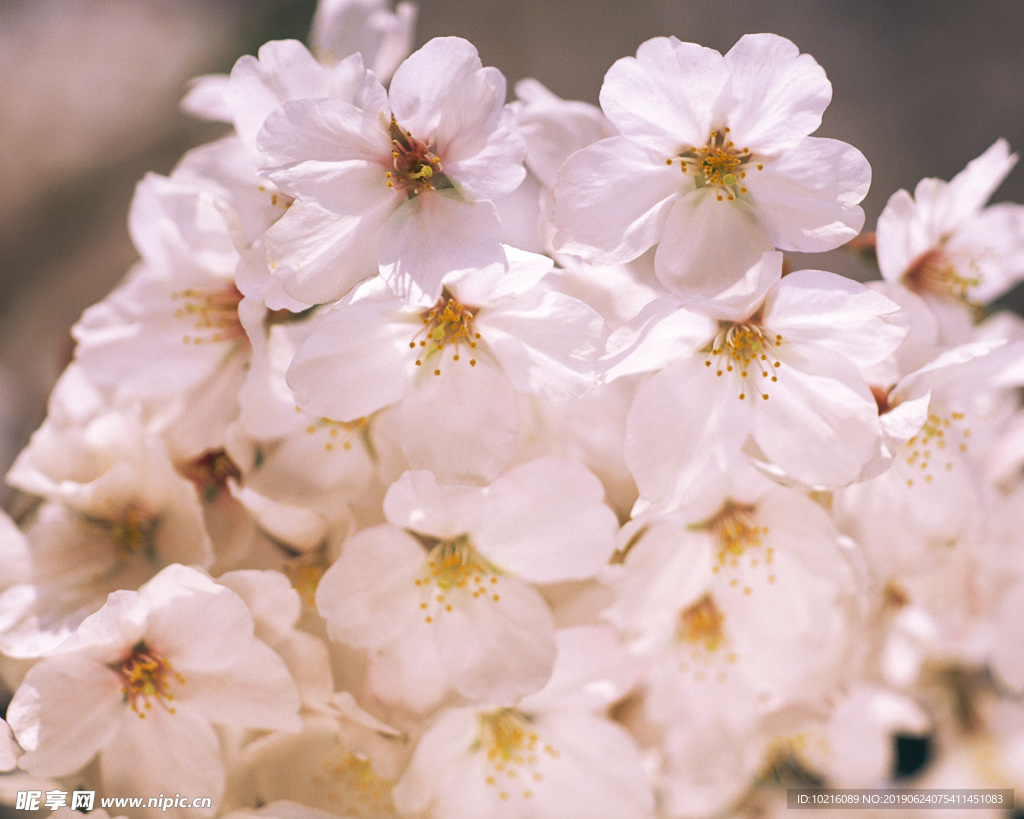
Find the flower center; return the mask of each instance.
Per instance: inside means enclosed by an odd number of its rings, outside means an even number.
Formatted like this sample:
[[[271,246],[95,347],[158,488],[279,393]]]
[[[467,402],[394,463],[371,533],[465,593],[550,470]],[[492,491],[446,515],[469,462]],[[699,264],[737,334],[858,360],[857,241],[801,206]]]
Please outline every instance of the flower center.
[[[118,562],[122,563],[136,556],[141,556],[150,562],[156,562],[155,534],[160,522],[160,518],[149,513],[134,504],[129,504],[118,517],[105,518],[83,515],[85,521],[103,531],[111,539]]]
[[[734,201],[737,196],[749,192],[743,182],[750,166],[762,171],[763,163],[752,163],[753,156],[748,147],[738,148],[729,137],[730,129],[726,127],[711,132],[708,142],[702,147],[690,146],[675,157],[666,159],[666,164],[671,165],[678,161],[682,173],[692,175],[697,188],[715,188],[717,201]]]
[[[699,531],[709,531],[715,539],[717,548],[716,563],[711,570],[717,574],[724,568],[737,568],[742,558],[750,552],[749,561],[750,568],[757,568],[763,562],[768,569],[774,562],[774,547],[766,546],[762,553],[763,537],[769,533],[768,527],[757,525],[755,506],[727,500],[719,511],[709,519],[693,525],[689,528]],[[768,583],[775,583],[775,574],[768,574]],[[744,594],[751,594],[751,586],[743,586]],[[733,578],[729,585],[738,586],[739,578]]]
[[[970,290],[980,285],[982,281],[982,274],[975,258],[962,254],[958,254],[942,249],[936,248],[926,252],[912,262],[903,275],[903,282],[907,288],[921,295],[932,295],[946,300],[959,302],[969,306],[975,306],[970,297]],[[960,271],[968,270],[967,276]]]
[[[402,191],[410,198],[426,190],[434,190],[453,187],[451,181],[443,174],[440,159],[431,148],[415,137],[408,131],[403,131],[393,116],[390,125],[392,149],[393,169],[386,172],[386,186]]]
[[[323,775],[313,774],[313,784],[328,787],[327,799],[337,810],[363,817],[393,816],[395,811],[391,793],[395,782],[380,775],[369,758],[340,748],[338,753],[323,763]]]
[[[327,439],[324,443],[324,451],[333,452],[339,442],[343,450],[348,451],[352,449],[352,439],[359,439],[369,448],[368,420],[365,416],[352,421],[337,421],[329,418],[321,417],[310,423],[305,430],[307,434],[312,435],[322,432]]]
[[[170,690],[171,683],[184,684],[186,679],[173,668],[167,660],[151,650],[143,640],[136,644],[131,653],[114,668],[122,680],[122,694],[126,703],[141,718],[145,718],[147,710],[151,710],[154,699],[171,714],[175,714],[175,708],[169,704],[175,699]]]
[[[454,609],[447,595],[459,592],[470,592],[472,599],[490,597],[495,603],[501,599],[496,589],[500,578],[476,551],[466,533],[440,542],[431,548],[422,575],[413,580],[423,596],[420,606],[427,624],[433,622],[435,615],[442,611],[450,612]]]
[[[530,717],[514,708],[502,708],[490,713],[480,714],[481,732],[472,750],[484,749],[489,770],[485,780],[488,785],[499,788],[499,799],[508,800],[513,790],[517,790],[524,798],[529,799],[534,795],[530,785],[543,781],[543,775],[536,769],[542,753],[553,759],[559,758],[559,752],[549,744],[542,744],[538,735],[530,725]]]
[[[217,289],[200,289],[192,288],[172,293],[172,299],[181,303],[174,313],[175,317],[192,326],[193,331],[183,336],[182,343],[199,345],[205,343],[231,341],[247,338],[238,316],[238,307],[243,295],[231,284],[226,287]]]
[[[240,470],[223,448],[205,453],[184,465],[181,470],[184,475],[195,484],[203,500],[208,503],[215,501],[227,484],[228,479],[240,480],[241,476]]]
[[[720,377],[726,372],[738,371],[743,383],[738,398],[742,400],[746,398],[746,390],[750,385],[765,401],[770,396],[762,390],[760,385],[750,374],[756,369],[762,378],[777,382],[775,372],[781,365],[775,351],[783,342],[782,335],[776,334],[772,340],[767,339],[762,328],[753,323],[727,324],[720,330],[711,345],[710,356],[704,363],[708,368],[712,367],[712,358],[717,359],[715,373]]]
[[[429,310],[420,315],[424,327],[408,345],[413,349],[420,348],[416,361],[416,366],[422,366],[423,361],[438,357],[447,346],[455,346],[451,361],[460,361],[463,345],[469,348],[470,354],[469,366],[475,366],[477,362],[472,353],[481,337],[480,333],[475,331],[473,324],[474,312],[460,303],[445,290],[437,304]],[[434,375],[440,375],[440,366],[435,366]]]
[[[947,418],[935,412],[930,411],[924,425],[903,447],[905,470],[911,477],[906,478],[906,487],[914,487],[915,481],[913,475],[920,474],[925,483],[932,483],[933,477],[930,468],[933,456],[942,461],[945,470],[950,471],[954,469],[954,452],[963,453],[967,451],[970,429],[963,425],[964,413],[952,412]]]
[[[697,648],[709,653],[714,652],[724,644],[723,624],[725,617],[709,594],[705,594],[702,598],[681,612],[678,619],[676,634],[679,639]]]

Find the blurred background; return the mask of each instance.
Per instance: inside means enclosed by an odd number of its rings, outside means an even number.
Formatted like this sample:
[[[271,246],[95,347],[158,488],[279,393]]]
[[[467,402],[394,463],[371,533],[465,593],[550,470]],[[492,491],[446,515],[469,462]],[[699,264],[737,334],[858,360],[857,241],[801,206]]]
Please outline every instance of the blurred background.
[[[191,76],[229,71],[236,58],[270,39],[306,36],[315,5],[311,0],[0,0],[0,469],[5,469],[43,416],[46,396],[71,353],[68,329],[84,308],[109,292],[135,258],[126,230],[126,214],[135,183],[149,170],[166,174],[185,150],[223,134],[223,127],[195,121],[179,112],[178,103]],[[651,36],[671,35],[725,51],[745,32],[771,31],[788,37],[823,64],[835,92],[818,135],[838,138],[860,147],[872,165],[875,180],[864,205],[870,230],[891,193],[926,176],[951,177],[1001,135],[1024,150],[1024,2],[1009,0],[729,0],[419,0],[418,44],[441,34],[464,36],[478,47],[484,64],[498,66],[511,82],[532,75],[561,96],[596,103],[604,71]],[[796,263],[861,276],[866,273],[849,254],[835,252]],[[1017,168],[994,199],[1024,201],[1024,168]],[[1006,302],[1018,305],[1024,301],[1016,292]]]

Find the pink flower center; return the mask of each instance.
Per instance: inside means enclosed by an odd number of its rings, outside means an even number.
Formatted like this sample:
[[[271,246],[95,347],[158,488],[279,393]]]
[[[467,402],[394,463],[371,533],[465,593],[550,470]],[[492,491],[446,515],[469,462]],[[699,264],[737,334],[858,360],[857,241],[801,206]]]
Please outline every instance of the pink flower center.
[[[393,116],[390,127],[392,150],[393,169],[386,172],[386,186],[404,192],[410,198],[426,190],[434,190],[453,187],[452,183],[443,173],[440,159],[431,148],[407,131],[403,131]]]
[[[970,290],[979,286],[982,281],[982,275],[975,259],[964,254],[958,254],[942,249],[937,248],[925,252],[911,263],[903,275],[903,282],[907,288],[921,295],[931,295],[947,300],[961,302],[971,307]]]
[[[216,289],[200,289],[192,288],[176,292],[172,295],[172,299],[182,303],[174,312],[175,317],[192,326],[192,330],[182,337],[183,344],[198,344],[232,341],[247,338],[238,315],[238,306],[243,296],[232,283],[225,287]]]
[[[144,641],[139,641],[128,656],[119,663],[115,668],[122,681],[122,694],[126,703],[141,718],[145,718],[147,709],[151,711],[154,699],[171,714],[175,713],[175,708],[169,704],[175,699],[170,690],[171,683],[184,684],[186,679],[173,668],[167,660],[150,649]]]

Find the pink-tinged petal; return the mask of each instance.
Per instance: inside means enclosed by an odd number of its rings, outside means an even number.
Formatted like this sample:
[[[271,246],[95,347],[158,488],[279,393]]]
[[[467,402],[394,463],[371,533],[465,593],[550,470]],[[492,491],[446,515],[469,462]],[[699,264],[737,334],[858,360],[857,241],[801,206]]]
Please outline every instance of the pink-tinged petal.
[[[999,138],[981,155],[968,163],[966,167],[949,182],[948,191],[948,209],[944,212],[943,228],[951,228],[982,208],[1017,163],[1018,155],[1010,153],[1009,146],[1005,139]]]
[[[402,449],[411,468],[431,470],[442,483],[490,483],[511,460],[519,427],[519,409],[517,395],[510,383],[488,356],[480,355],[478,366],[472,367],[464,358],[456,363],[448,359],[440,364],[440,376],[425,370],[418,374],[416,386],[408,391],[398,406]]]
[[[978,284],[969,289],[969,299],[987,304],[1013,287],[1024,277],[1024,205],[1006,202],[993,205],[968,218],[946,245],[951,260],[963,259],[959,266],[962,275],[979,279]]]
[[[641,498],[652,502],[666,511],[705,503],[710,498],[720,498],[727,487],[727,477],[740,458],[739,451],[754,423],[750,415],[750,401],[737,400],[737,386],[729,377],[719,377],[699,356],[688,358],[656,374],[640,388],[628,415],[625,448],[626,463],[637,482]]]
[[[783,278],[765,301],[763,320],[772,333],[780,333],[786,342],[807,343],[830,350],[858,366],[868,366],[883,360],[895,351],[909,332],[909,320],[897,304],[879,292],[847,278],[823,271],[801,269]]]
[[[1024,653],[1020,649],[1024,635],[1024,583],[1018,581],[1004,594],[998,606],[991,661],[994,670],[1001,682],[1013,691],[1024,691]]]
[[[487,584],[486,593],[478,597],[470,594],[448,595],[454,608],[439,613],[434,622],[439,659],[457,692],[473,700],[508,703],[539,690],[550,677],[556,654],[554,618],[543,597],[534,587],[514,577],[499,577],[496,584]]]
[[[297,731],[301,724],[298,714],[300,702],[297,688],[282,658],[263,642],[252,638],[245,639],[235,635],[242,649],[231,663],[209,674],[199,670],[187,673],[176,700],[204,715],[211,723],[238,727],[271,730]]]
[[[604,322],[598,313],[581,301],[553,291],[535,293],[506,298],[492,308],[481,310],[475,324],[484,337],[488,349],[498,361],[505,374],[517,390],[551,400],[566,401],[583,395],[595,385],[595,365]]]
[[[774,34],[762,33],[742,36],[724,57],[731,71],[732,108],[728,117],[728,124],[738,145],[749,147],[755,153],[774,154],[791,148],[819,127],[822,115],[831,100],[832,89],[823,69],[810,54],[800,54],[797,46],[787,39]]]
[[[471,708],[449,708],[441,712],[420,739],[405,773],[392,791],[395,804],[402,815],[420,817],[443,815],[452,819],[479,819],[484,816],[495,816],[493,809],[497,807],[496,790],[486,784],[482,753],[472,753],[480,732],[479,712]]]
[[[470,132],[471,123],[450,123],[461,125],[463,132],[450,136],[450,147],[445,147],[439,142],[437,152],[443,159],[443,171],[451,179],[462,196],[468,200],[493,200],[508,195],[517,189],[525,177],[526,146],[519,132],[515,117],[511,110],[506,109],[493,119],[497,120],[488,131]],[[442,126],[448,123],[443,118]]]
[[[625,697],[636,684],[639,678],[637,662],[631,659],[616,632],[611,626],[601,624],[558,629],[556,636],[558,653],[551,677],[543,689],[521,701],[520,706],[524,711],[546,711],[560,708],[600,712]]]
[[[497,265],[468,271],[457,277],[449,277],[444,284],[463,305],[483,306],[510,296],[523,295],[535,290],[542,279],[552,271],[554,263],[550,257],[522,250],[511,246],[503,245],[508,265],[507,269]]]
[[[505,266],[506,262],[500,242],[501,227],[495,206],[488,202],[470,203],[446,191],[427,191],[405,201],[393,214],[387,224],[380,254],[380,274],[396,294],[409,304],[432,305],[440,296],[444,276],[497,264]]]
[[[388,521],[395,526],[440,539],[453,538],[472,530],[479,523],[482,498],[481,489],[474,486],[439,484],[433,472],[422,470],[412,470],[405,472],[388,490],[383,501],[383,510]]]
[[[619,60],[607,71],[600,94],[601,107],[615,126],[625,135],[658,153],[660,162],[692,147],[703,145],[716,124],[713,120],[719,98],[728,81],[728,66],[720,53],[693,43],[683,43],[674,38],[656,37],[640,45],[635,58],[627,57]]]
[[[562,166],[554,191],[554,223],[557,229],[554,241],[556,248],[564,252],[581,256],[595,264],[615,264],[635,259],[660,240],[668,214],[683,186],[678,169],[666,166],[664,158],[624,136],[600,141],[573,154]]]
[[[543,802],[549,808],[543,815],[545,819],[574,815],[595,819],[654,819],[654,795],[638,749],[632,736],[617,722],[578,709],[550,711],[537,716],[535,728],[546,744],[557,752],[557,757],[544,767],[543,781],[537,784],[531,803]]]
[[[271,178],[289,192],[295,190],[307,195],[326,197],[325,205],[345,195],[343,191],[332,191],[328,179],[319,184],[315,172],[305,172],[302,166],[309,161],[324,165],[360,163],[377,167],[382,177],[385,170],[391,166],[391,144],[388,130],[390,121],[386,111],[367,111],[345,101],[333,99],[301,99],[286,101],[269,115],[259,133],[257,143],[265,158],[265,168],[269,169]]]
[[[224,101],[231,111],[237,132],[246,142],[255,143],[256,136],[267,116],[281,103],[290,99],[328,97],[326,86],[327,68],[318,62],[303,44],[295,40],[270,41],[261,46],[257,57],[245,55],[238,59],[232,69],[229,80],[224,90]]]
[[[616,515],[604,503],[604,488],[600,481],[581,463],[567,458],[549,457],[528,462],[510,470],[492,483],[483,502],[487,511],[471,532],[474,544],[486,558],[500,569],[535,583],[550,583],[592,577],[608,562],[615,548],[615,537],[618,527]]]
[[[188,84],[188,89],[180,104],[181,110],[186,113],[197,118],[217,122],[232,123],[232,112],[224,101],[223,94],[229,80],[229,76],[225,74],[209,74],[193,78]]]
[[[659,280],[671,292],[682,297],[693,297],[695,305],[708,301],[735,287],[761,259],[763,253],[773,249],[773,241],[759,218],[760,214],[743,201],[719,201],[712,188],[695,189],[676,201],[665,222],[660,242],[655,254],[655,272]]]
[[[172,565],[164,569],[139,589],[139,596],[148,604],[150,609],[144,641],[155,653],[168,659],[176,670],[186,675],[192,671],[203,672],[227,668],[236,661],[253,635],[254,626],[252,615],[240,597],[195,569],[180,565]]]
[[[265,233],[266,260],[272,274],[281,281],[287,295],[307,304],[319,304],[340,298],[361,282],[377,274],[380,250],[387,222],[399,202],[386,188],[384,195],[365,188],[352,196],[352,209],[342,214],[327,210],[311,201],[296,201],[282,217]]]
[[[148,267],[172,274],[176,289],[207,284],[211,278],[228,283],[237,261],[238,254],[220,199],[210,191],[206,182],[199,183],[186,179],[169,178],[150,173],[137,185],[129,213],[129,229],[133,242]]]
[[[310,320],[316,326],[298,350],[287,372],[287,382],[295,394],[297,404],[310,414],[342,421],[353,421],[397,402],[402,395],[414,367],[415,353],[408,348],[420,328],[417,317],[405,315],[394,300],[367,300],[327,308]]]
[[[876,231],[878,264],[882,278],[893,284],[900,283],[905,272],[918,257],[930,248],[932,238],[924,223],[915,217],[916,207],[913,197],[905,190],[899,190],[890,197],[877,222]]]
[[[115,590],[107,596],[107,600],[101,608],[82,620],[71,636],[50,654],[55,655],[83,652],[92,659],[105,664],[119,661],[126,652],[143,638],[147,630],[149,611],[146,602],[137,592],[126,590]]]
[[[694,292],[680,297],[679,301],[685,308],[701,315],[718,320],[740,322],[748,318],[759,308],[768,292],[781,278],[783,259],[783,254],[776,251],[762,253],[761,259],[750,268],[730,287],[718,293],[707,295]]]
[[[436,641],[436,631],[433,623],[426,623],[423,618],[418,618],[405,626],[385,648],[371,656],[367,674],[369,685],[374,697],[385,703],[396,705],[420,715],[425,716],[434,711],[453,694],[448,673],[440,663]]]
[[[823,252],[840,246],[856,236],[864,225],[864,212],[859,206],[870,186],[871,172],[869,164],[861,152],[852,146],[837,140],[807,137],[791,150],[763,164],[763,170],[748,172],[745,181],[757,214],[779,249],[806,252]]]
[[[25,753],[20,760],[21,768],[36,776],[58,776],[72,773],[85,765],[99,751],[110,744],[120,720],[126,716],[120,677],[105,664],[80,653],[42,660],[30,669],[16,692],[7,710],[7,719]],[[127,712],[134,719],[135,713]]]
[[[480,70],[482,65],[476,48],[466,40],[456,37],[439,37],[431,40],[407,58],[396,70],[390,86],[390,99],[393,113],[400,126],[421,139],[426,139],[438,129],[442,111],[465,78]],[[501,98],[503,103],[504,94],[502,90]]]
[[[382,525],[363,530],[346,541],[340,557],[325,573],[319,584],[316,595],[317,609],[327,622],[328,633],[331,638],[360,648],[381,648],[419,618],[419,588],[416,581],[426,561],[426,552],[419,542],[397,527]]]
[[[212,816],[224,793],[225,783],[224,760],[217,735],[205,717],[183,705],[172,714],[161,708],[155,708],[142,720],[130,712],[120,722],[118,731],[101,757],[100,766],[105,795],[132,796],[145,798],[176,794],[211,797],[214,809],[167,809],[159,814],[176,819]]]
[[[765,400],[754,398],[753,404],[756,420],[753,437],[770,461],[796,479],[812,485],[841,486],[857,480],[863,467],[872,459],[880,443],[880,427],[876,404],[867,386],[850,363],[825,348],[803,347],[785,344],[775,349],[782,365],[776,370],[778,381],[765,388],[769,398]]]
[[[682,310],[676,297],[663,297],[651,301],[626,325],[611,334],[606,345],[606,354],[602,362],[605,369],[604,378],[609,381],[628,375],[656,370],[667,366],[693,353],[713,339],[717,330],[717,323],[709,318]]]

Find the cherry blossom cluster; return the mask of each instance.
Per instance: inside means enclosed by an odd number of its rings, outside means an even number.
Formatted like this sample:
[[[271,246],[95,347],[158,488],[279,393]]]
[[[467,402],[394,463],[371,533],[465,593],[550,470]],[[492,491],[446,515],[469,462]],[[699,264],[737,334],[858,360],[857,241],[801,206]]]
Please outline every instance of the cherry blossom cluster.
[[[560,99],[533,79],[513,88],[463,38],[435,38],[413,52],[415,8],[376,0],[321,0],[309,42],[271,41],[223,75],[196,79],[183,104],[191,114],[225,124],[225,137],[187,153],[170,174],[140,181],[128,217],[140,261],[74,328],[75,354],[51,396],[47,417],[6,477],[19,502],[0,522],[0,675],[13,694],[0,735],[3,793],[91,789],[105,796],[209,795],[213,810],[166,810],[163,815],[351,819],[628,819],[783,815],[787,784],[880,788],[893,782],[897,737],[927,737],[932,749],[917,786],[1024,788],[1024,411],[1024,322],[989,305],[1024,277],[1024,205],[986,203],[1017,160],[1001,139],[949,182],[929,178],[891,197],[873,233],[861,234],[871,168],[856,147],[814,135],[832,92],[821,65],[775,34],[745,35],[725,54],[671,37],[652,38],[608,69],[597,106]],[[846,244],[877,262],[880,278],[865,284],[817,269],[794,270],[784,252],[821,253]]]

